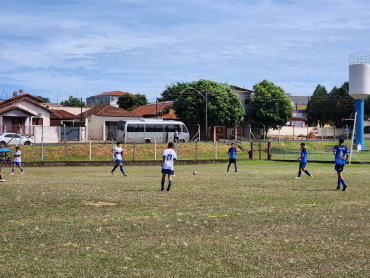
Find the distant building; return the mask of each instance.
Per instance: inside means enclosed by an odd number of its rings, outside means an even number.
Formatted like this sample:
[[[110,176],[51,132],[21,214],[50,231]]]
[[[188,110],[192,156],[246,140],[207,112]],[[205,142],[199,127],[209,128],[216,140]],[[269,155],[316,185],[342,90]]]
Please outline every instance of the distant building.
[[[290,125],[293,125],[297,127],[305,127],[307,123],[307,113],[306,108],[307,110],[307,105],[310,99],[310,97],[306,96],[291,96],[290,94],[286,94],[290,99],[292,104],[293,110],[293,116]]]
[[[177,119],[177,117],[174,110],[172,106],[174,102],[172,101],[169,101],[165,102],[159,102],[157,103],[144,105],[136,108],[137,109],[132,110],[132,112],[144,118],[154,118],[156,117],[166,119]]]
[[[88,106],[100,106],[109,105],[115,107],[119,107],[117,103],[120,96],[124,94],[134,95],[129,93],[121,91],[112,91],[110,92],[109,92],[98,94],[94,96],[88,97],[86,100]]]

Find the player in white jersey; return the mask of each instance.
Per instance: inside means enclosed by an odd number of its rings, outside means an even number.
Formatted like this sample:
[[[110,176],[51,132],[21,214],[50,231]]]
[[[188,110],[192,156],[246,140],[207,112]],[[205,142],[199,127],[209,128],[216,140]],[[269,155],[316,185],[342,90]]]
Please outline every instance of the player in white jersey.
[[[23,174],[23,169],[21,165],[21,151],[20,151],[18,146],[17,145],[15,152],[14,150],[14,155],[13,166],[12,173],[10,174],[14,174],[15,168],[15,166],[18,166],[21,170],[21,174]]]
[[[167,189],[167,191],[169,191],[171,187],[172,183],[172,175],[174,175],[174,163],[177,159],[177,157],[176,153],[173,149],[174,145],[171,141],[169,144],[168,142],[168,148],[163,151],[162,173],[161,190],[162,191],[164,190],[164,186],[166,175],[167,173],[169,182]]]
[[[120,169],[123,174],[124,178],[125,177],[127,176],[124,171],[123,169],[122,162],[122,156],[124,153],[124,151],[122,147],[122,143],[121,142],[117,142],[117,146],[113,148],[112,152],[114,153],[116,161],[116,163],[114,167],[111,172],[113,176],[114,174],[114,172],[117,167],[120,166]]]

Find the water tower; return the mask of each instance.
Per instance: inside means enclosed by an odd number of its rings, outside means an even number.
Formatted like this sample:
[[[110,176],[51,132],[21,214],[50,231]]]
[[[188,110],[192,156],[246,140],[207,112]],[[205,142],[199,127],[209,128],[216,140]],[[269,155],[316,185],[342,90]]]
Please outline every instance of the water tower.
[[[356,133],[355,142],[357,146],[357,150],[365,149],[364,140],[364,99],[370,95],[370,55],[366,54],[358,54],[354,55],[351,55],[349,61],[349,93],[352,97],[356,99],[355,104],[355,109],[357,113],[355,128]]]

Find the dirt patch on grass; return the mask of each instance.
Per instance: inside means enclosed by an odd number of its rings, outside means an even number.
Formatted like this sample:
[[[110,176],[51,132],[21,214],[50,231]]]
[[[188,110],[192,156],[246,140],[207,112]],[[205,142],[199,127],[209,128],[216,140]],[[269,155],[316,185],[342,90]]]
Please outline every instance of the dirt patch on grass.
[[[91,202],[85,202],[85,205],[90,206],[94,206],[98,207],[103,206],[112,206],[116,205],[115,203],[103,202],[95,202],[97,203]]]

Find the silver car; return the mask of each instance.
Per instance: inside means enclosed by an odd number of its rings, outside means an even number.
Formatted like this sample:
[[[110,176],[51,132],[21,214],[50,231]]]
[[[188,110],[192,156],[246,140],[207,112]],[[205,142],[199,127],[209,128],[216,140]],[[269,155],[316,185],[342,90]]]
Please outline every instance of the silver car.
[[[34,144],[34,142],[33,137],[29,137],[22,135],[14,133],[1,133],[0,136],[0,146],[2,147],[8,145],[29,145]]]

